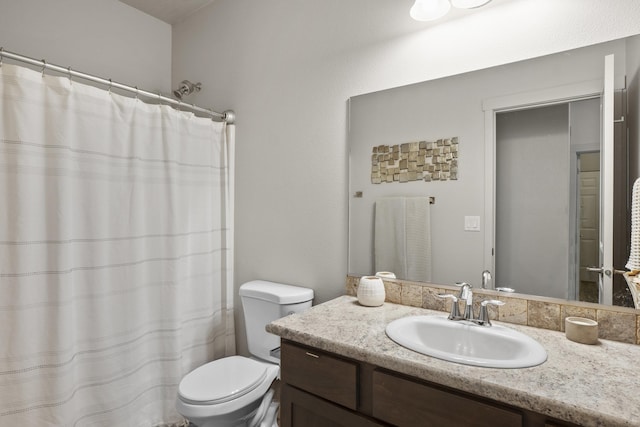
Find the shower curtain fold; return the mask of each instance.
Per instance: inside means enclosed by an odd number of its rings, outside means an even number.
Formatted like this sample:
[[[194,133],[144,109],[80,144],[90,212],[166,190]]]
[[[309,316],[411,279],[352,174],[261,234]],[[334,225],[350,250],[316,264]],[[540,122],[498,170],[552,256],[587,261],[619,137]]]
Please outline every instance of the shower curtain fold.
[[[150,426],[182,422],[174,407],[177,385],[184,374],[204,362],[235,353],[233,314],[233,126],[177,111],[167,106],[146,104],[142,101],[9,64],[0,66],[0,340],[0,425],[31,426]]]

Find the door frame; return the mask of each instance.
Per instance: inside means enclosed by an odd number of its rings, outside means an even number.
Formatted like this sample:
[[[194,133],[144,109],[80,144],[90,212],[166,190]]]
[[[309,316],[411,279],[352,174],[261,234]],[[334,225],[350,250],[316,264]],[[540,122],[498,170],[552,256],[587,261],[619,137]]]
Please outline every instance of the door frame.
[[[496,173],[495,167],[496,157],[496,114],[502,112],[513,111],[582,100],[601,97],[603,89],[603,81],[599,79],[567,85],[485,99],[482,104],[485,122],[484,151],[485,174],[484,193],[484,239],[483,264],[485,269],[495,272],[495,247]]]
[[[581,146],[580,149],[571,149],[571,156],[572,190],[570,205],[571,215],[573,216],[574,226],[570,232],[574,240],[573,244],[575,248],[574,255],[574,261],[576,268],[574,268],[574,281],[569,283],[569,298],[580,302],[579,294],[580,288],[580,271],[581,243],[580,229],[581,215],[580,202],[581,188],[579,179],[581,171],[579,167],[580,161],[579,162],[580,155],[597,152],[601,156],[600,146]]]

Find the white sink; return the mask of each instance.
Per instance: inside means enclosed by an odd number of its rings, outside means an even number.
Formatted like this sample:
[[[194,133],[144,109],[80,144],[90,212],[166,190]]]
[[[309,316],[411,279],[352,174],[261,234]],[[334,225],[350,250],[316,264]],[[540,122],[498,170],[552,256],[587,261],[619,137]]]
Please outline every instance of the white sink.
[[[411,316],[398,319],[388,324],[386,330],[387,335],[395,342],[405,347],[420,353],[448,361],[475,366],[497,368],[522,368],[535,366],[544,363],[548,357],[544,348],[536,341],[530,337],[515,330],[497,325],[481,326],[464,321],[455,321],[439,316]]]

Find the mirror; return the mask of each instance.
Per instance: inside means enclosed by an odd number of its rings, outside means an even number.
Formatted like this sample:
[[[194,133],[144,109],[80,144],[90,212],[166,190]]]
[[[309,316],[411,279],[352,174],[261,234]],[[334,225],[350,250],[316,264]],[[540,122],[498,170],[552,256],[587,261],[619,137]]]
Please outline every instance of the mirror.
[[[587,109],[577,101],[597,100],[603,78],[604,56],[615,54],[615,87],[637,94],[640,57],[640,35],[560,53],[354,97],[349,102],[349,146],[350,150],[349,205],[349,273],[367,276],[376,272],[374,246],[375,208],[377,200],[392,197],[433,197],[434,203],[429,207],[431,266],[429,283],[448,284],[465,281],[479,288],[483,269],[493,272],[494,286],[515,288],[517,292],[568,299],[579,299],[580,265],[578,261],[580,245],[578,211],[572,207],[578,203],[574,194],[560,210],[563,214],[562,221],[575,224],[561,228],[565,240],[561,255],[563,267],[541,264],[535,259],[512,261],[500,256],[500,236],[511,233],[500,225],[506,213],[512,212],[496,190],[517,185],[525,194],[528,185],[534,188],[542,186],[545,179],[552,185],[561,178],[553,176],[558,158],[569,167],[574,167],[573,153],[568,146],[560,151],[548,149],[549,159],[542,157],[519,168],[511,162],[521,182],[494,183],[502,172],[501,153],[496,152],[496,138],[503,133],[503,127],[496,127],[496,117],[508,122],[509,114],[529,107],[537,109],[548,103],[564,110],[568,119]],[[433,142],[457,138],[456,174],[444,180],[398,182],[372,183],[372,173],[380,174],[373,164],[374,147],[389,150],[382,154],[393,157],[393,146],[419,141]],[[637,147],[626,147],[629,176],[614,183],[625,201],[631,196],[629,181],[637,176]],[[538,234],[505,251],[509,254],[536,246],[537,253],[552,252],[559,246],[546,242]],[[513,264],[516,274],[510,278],[500,277],[501,266],[522,262],[534,272],[530,278],[516,273],[525,269]],[[625,120],[630,129],[637,129],[637,96],[628,98],[629,110],[636,112]],[[527,229],[531,222],[525,211],[509,221],[514,229]],[[551,293],[535,285],[550,278],[558,280],[563,288]],[[565,176],[559,184],[568,189],[577,185],[576,177]],[[567,89],[590,94],[559,100]],[[627,253],[618,254],[617,268],[622,269],[624,264]],[[537,101],[520,103],[519,99],[528,99],[523,94]],[[536,178],[528,175],[532,170],[540,175]],[[566,285],[576,277],[573,288]],[[592,109],[583,114],[592,118]],[[573,126],[573,135],[581,133]]]

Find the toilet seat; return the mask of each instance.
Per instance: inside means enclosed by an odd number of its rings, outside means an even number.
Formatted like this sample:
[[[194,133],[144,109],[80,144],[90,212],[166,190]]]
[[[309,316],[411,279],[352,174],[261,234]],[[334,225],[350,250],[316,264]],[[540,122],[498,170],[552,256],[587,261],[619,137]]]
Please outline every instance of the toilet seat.
[[[195,405],[213,405],[231,401],[249,393],[263,383],[267,375],[267,366],[263,363],[241,356],[231,356],[210,362],[199,367],[185,376],[179,385],[178,394],[183,402]]]
[[[278,365],[241,356],[229,356],[209,363],[196,369],[183,378],[178,387],[176,408],[181,415],[193,421],[197,419],[206,420],[212,417],[223,417],[240,418],[248,415],[257,408],[261,400],[279,374],[279,369]],[[238,378],[228,378],[231,371],[225,371],[224,366],[233,366],[237,369],[251,371],[257,375],[251,380],[247,378],[251,375],[246,376],[244,381],[237,382]],[[200,380],[186,377],[196,378],[200,375],[191,375],[208,365],[212,366],[202,370],[206,375]],[[233,391],[224,397],[221,390],[225,389]],[[210,375],[223,375],[214,378]],[[226,380],[221,380],[224,376]],[[195,384],[195,388],[191,387]]]

